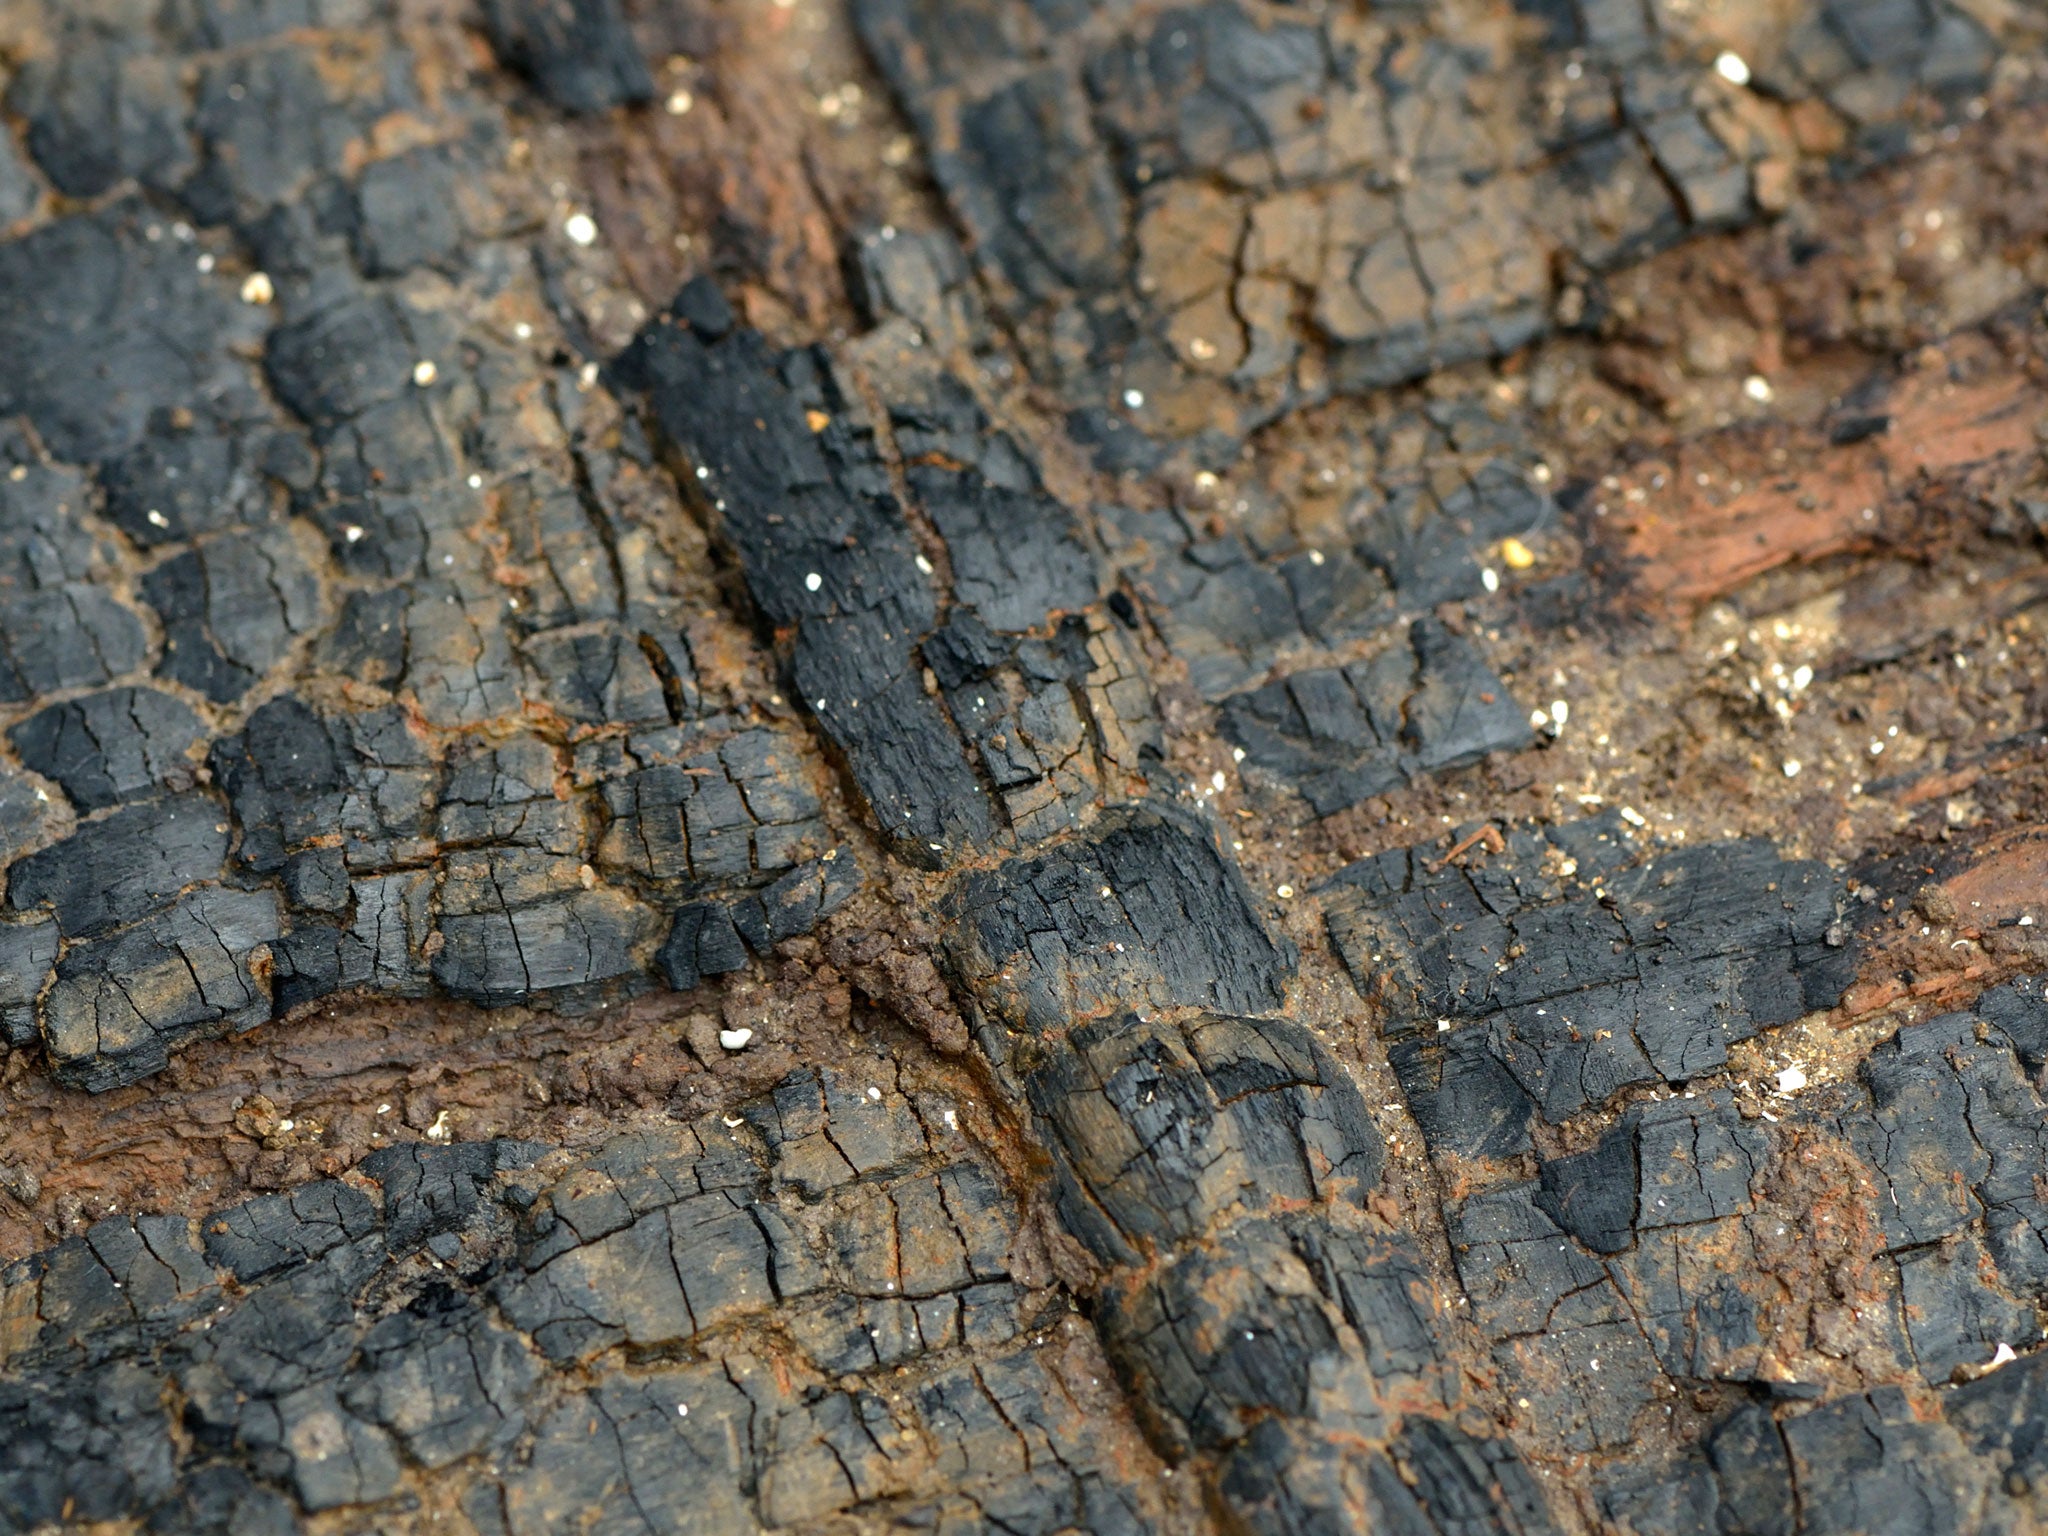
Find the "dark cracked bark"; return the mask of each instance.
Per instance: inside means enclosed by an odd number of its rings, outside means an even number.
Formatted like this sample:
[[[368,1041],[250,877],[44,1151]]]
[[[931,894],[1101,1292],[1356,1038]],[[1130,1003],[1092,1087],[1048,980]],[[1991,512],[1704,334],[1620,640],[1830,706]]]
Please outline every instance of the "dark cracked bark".
[[[2029,4],[1282,6],[796,0],[760,8],[553,0],[183,0],[51,6],[0,6],[0,1033],[0,1530],[809,1532],[2002,1533],[2035,1529],[2048,1400],[2048,1003],[2041,997],[2048,382],[2048,16]]]

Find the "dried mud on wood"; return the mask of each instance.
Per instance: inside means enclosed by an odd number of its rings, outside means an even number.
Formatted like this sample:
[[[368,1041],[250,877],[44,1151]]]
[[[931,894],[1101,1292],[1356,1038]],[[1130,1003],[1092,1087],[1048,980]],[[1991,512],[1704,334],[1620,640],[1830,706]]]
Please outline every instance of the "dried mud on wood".
[[[1184,1533],[2020,1533],[2040,1528],[2048,1404],[2048,947],[2048,643],[2048,15],[2032,2],[1092,4],[1043,1],[3,0],[0,36],[0,1530]]]

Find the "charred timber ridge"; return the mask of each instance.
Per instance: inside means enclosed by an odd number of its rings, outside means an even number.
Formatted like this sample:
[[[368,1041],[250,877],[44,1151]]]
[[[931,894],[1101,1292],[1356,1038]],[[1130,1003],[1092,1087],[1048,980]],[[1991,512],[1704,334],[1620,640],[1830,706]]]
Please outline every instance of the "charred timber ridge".
[[[601,0],[102,0],[0,7],[0,1030],[0,1530],[654,1532],[1911,1536],[2036,1530],[2048,1464],[2048,1001],[2040,991],[2047,399],[2048,13],[1943,0],[1820,0],[1700,24],[1672,5],[794,0],[755,13]]]

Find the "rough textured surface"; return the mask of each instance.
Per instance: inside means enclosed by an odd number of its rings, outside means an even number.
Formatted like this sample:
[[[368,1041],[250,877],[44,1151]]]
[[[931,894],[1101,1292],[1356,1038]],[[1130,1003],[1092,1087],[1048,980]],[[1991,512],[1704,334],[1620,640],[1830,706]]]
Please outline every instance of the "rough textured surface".
[[[771,6],[608,0],[0,0],[0,1256],[0,1531],[343,1532],[1257,1533],[1261,1536],[2018,1536],[2042,1525],[2048,1239],[2048,908],[2048,541],[2048,20],[2037,3],[1463,0],[1372,7],[1060,0],[781,0]]]
[[[1526,1149],[1531,1112],[1558,1123],[1636,1084],[1697,1079],[1725,1067],[1730,1045],[1838,1002],[1855,972],[1841,919],[1845,895],[1824,866],[1782,861],[1768,846],[1733,842],[1688,849],[1636,864],[1617,817],[1515,836],[1479,870],[1434,861],[1419,850],[1394,850],[1338,872],[1326,888],[1331,934],[1355,980],[1387,1001],[1389,1055],[1426,1137],[1464,1155],[1501,1156]]]
[[[1423,5],[1380,14],[1275,15],[1229,0],[1191,6],[1065,7],[992,0],[961,7],[908,0],[863,0],[855,9],[863,35],[924,142],[952,212],[971,234],[991,287],[1083,415],[1117,415],[1147,434],[1229,436],[1309,394],[1371,388],[1521,347],[1548,328],[1550,272],[1559,264],[1599,273],[1698,231],[1739,223],[1779,206],[1792,165],[1824,147],[1799,129],[1815,107],[1843,119],[1825,148],[1850,161],[1898,154],[1916,109],[1955,112],[1990,84],[2000,49],[2037,42],[2038,16],[1992,23],[1950,5],[1796,5],[1765,28],[1743,13],[1714,24],[1681,11],[1568,1],[1518,7],[1526,21]],[[1717,44],[1749,55],[1738,81],[1703,66]]]
[[[12,1265],[0,1282],[10,1452],[0,1467],[8,1530],[134,1514],[169,1529],[293,1529],[297,1514],[371,1504],[403,1517],[423,1476],[491,1527],[533,1532],[587,1524],[648,1531],[818,1528],[856,1504],[912,1526],[940,1517],[999,1519],[1016,1529],[1162,1530],[1159,1503],[1089,1425],[1089,1342],[1057,1293],[1021,1284],[1010,1273],[1011,1220],[1000,1180],[939,1118],[944,1101],[807,1070],[734,1115],[619,1138],[584,1160],[532,1144],[398,1145],[370,1156],[352,1174],[199,1216],[103,1219],[72,1240]],[[636,1369],[632,1351],[687,1348],[698,1363]],[[782,1333],[773,1365],[758,1353],[763,1328]],[[181,1425],[164,1408],[170,1392],[185,1404]]]

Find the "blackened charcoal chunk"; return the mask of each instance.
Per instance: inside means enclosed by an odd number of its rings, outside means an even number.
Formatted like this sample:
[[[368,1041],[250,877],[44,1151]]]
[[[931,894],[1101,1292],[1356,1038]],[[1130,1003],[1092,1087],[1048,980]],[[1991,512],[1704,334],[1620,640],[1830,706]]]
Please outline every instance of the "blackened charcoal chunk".
[[[862,875],[850,848],[791,870],[758,894],[735,903],[732,919],[751,949],[765,955],[781,941],[812,932],[823,918],[840,908],[860,890]]]
[[[869,325],[881,327],[893,314],[907,318],[943,347],[946,338],[967,337],[981,324],[966,258],[956,237],[947,229],[908,229],[890,225],[860,236],[852,270],[856,298]]]
[[[86,937],[138,919],[192,883],[218,877],[227,849],[227,829],[221,808],[206,796],[189,794],[128,806],[101,820],[86,823],[66,839],[17,863],[9,873],[9,898],[16,910],[31,910],[48,901],[66,938]]]
[[[1434,1530],[1448,1536],[1497,1531],[1509,1536],[1552,1536],[1557,1530],[1536,1477],[1520,1458],[1512,1442],[1502,1438],[1478,1438],[1441,1419],[1412,1419],[1392,1447],[1414,1490],[1414,1495]],[[1399,1505],[1398,1491],[1385,1487],[1390,1516]],[[1389,1529],[1401,1529],[1390,1521]]]
[[[721,340],[738,325],[738,317],[716,282],[707,277],[690,280],[677,294],[673,303],[675,315],[707,343]]]
[[[1503,1158],[1529,1149],[1529,1124],[1537,1105],[1499,1058],[1483,1033],[1463,1031],[1447,1036],[1441,1046],[1419,1035],[1389,1043],[1388,1054],[1410,1109],[1430,1147],[1468,1157]]]
[[[402,588],[392,588],[380,591],[352,591],[342,601],[338,617],[318,643],[313,657],[321,668],[377,687],[394,688],[406,675],[408,656],[407,613],[410,599]]]
[[[1985,992],[1974,1006],[1977,1013],[1998,1027],[2011,1043],[2029,1074],[2038,1076],[2048,1061],[2048,997],[2039,978],[2023,978]]]
[[[553,992],[573,993],[638,975],[641,966],[634,954],[653,918],[649,908],[612,889],[597,888],[476,913],[444,913],[439,928],[446,942],[431,963],[435,980],[455,996],[491,1005],[523,1002]]]
[[[520,646],[534,679],[538,701],[552,706],[573,721],[584,724],[667,724],[672,718],[669,696],[639,637],[614,625],[589,625],[532,636]]]
[[[1285,654],[1314,643],[1330,644],[1372,631],[1391,617],[1385,580],[1346,550],[1305,550],[1265,559],[1238,533],[1193,532],[1172,514],[1109,508],[1120,559],[1132,572],[1171,650],[1187,664],[1193,685],[1206,697],[1217,700],[1255,680]]]
[[[201,1220],[200,1229],[208,1261],[230,1271],[241,1284],[250,1285],[278,1272],[310,1262],[347,1243],[359,1241],[374,1233],[380,1221],[369,1196],[349,1184],[327,1180],[301,1186],[288,1193],[263,1196],[216,1212]]]
[[[339,924],[323,922],[300,915],[273,948],[273,1001],[276,1014],[284,1015],[342,988],[343,948],[350,938]],[[288,889],[287,899],[294,899]]]
[[[81,583],[67,583],[36,592],[0,592],[0,702],[23,702],[58,690],[103,684],[139,666],[147,656],[147,641],[137,616],[104,591]]]
[[[1060,1173],[1060,1201],[1067,1228],[1108,1263],[1136,1262],[1147,1248],[1166,1250],[1197,1239],[1229,1210],[1326,1199],[1360,1203],[1377,1182],[1385,1157],[1380,1137],[1347,1073],[1300,1026],[1281,1020],[1206,1019],[1178,1026],[1126,1016],[1081,1027],[1027,1082],[1027,1093]]]
[[[1391,1447],[1407,1475],[1386,1454],[1268,1418],[1224,1461],[1217,1488],[1230,1512],[1251,1536],[1344,1536],[1362,1529],[1397,1536],[1553,1536],[1557,1530],[1537,1481],[1508,1441],[1479,1439],[1446,1422],[1430,1419],[1411,1421]]]
[[[961,1363],[918,1392],[917,1407],[938,1446],[941,1466],[959,1468],[958,1495],[940,1505],[962,1529],[993,1527],[1027,1536],[1050,1536],[1061,1530],[1085,1530],[1107,1536],[1140,1536],[1171,1527],[1149,1516],[1129,1477],[1041,1358],[1028,1352],[1014,1352],[977,1367]],[[1029,1425],[1031,1441],[1045,1451],[1019,1456],[1016,1425]]]
[[[1620,1253],[1632,1244],[1637,1216],[1637,1148],[1633,1129],[1625,1127],[1610,1132],[1586,1152],[1543,1162],[1540,1168],[1540,1188],[1534,1202],[1561,1227],[1593,1251],[1605,1254]]]
[[[933,155],[933,169],[985,259],[1019,294],[1048,299],[1063,290],[1104,291],[1119,281],[1125,227],[1111,160],[1088,126],[1087,104],[1079,84],[1057,69],[1037,69],[1014,80],[961,112],[957,139]]]
[[[1839,878],[1817,862],[1781,860],[1766,843],[1737,841],[1671,852],[1629,869],[1625,859],[1602,868],[1598,845],[1563,829],[1546,837],[1518,828],[1497,849],[1456,864],[1411,848],[1377,855],[1342,870],[1322,887],[1332,937],[1360,988],[1397,998],[1385,1028],[1390,1037],[1421,1036],[1395,1053],[1397,1071],[1431,1095],[1454,1057],[1466,1071],[1482,1049],[1510,1074],[1550,1120],[1559,1121],[1635,1082],[1683,1080],[1721,1067],[1731,1043],[1836,1002],[1854,974],[1854,951],[1828,943],[1842,898]],[[1468,1019],[1485,1040],[1443,1039]],[[1428,1116],[1457,1135],[1456,1127],[1433,1109]]]
[[[1609,1269],[1666,1369],[1673,1377],[1756,1382],[1762,1347],[1758,1300],[1743,1282],[1761,1266],[1750,1226],[1737,1218],[1657,1228],[1641,1225],[1633,1252],[1610,1263]]]
[[[343,821],[343,792],[351,781],[349,755],[323,720],[302,701],[288,694],[267,701],[251,715],[242,733],[216,742],[211,763],[243,829],[239,858],[258,873],[273,874],[283,866],[288,846],[333,832]]]
[[[240,304],[230,283],[199,274],[188,247],[172,239],[150,241],[142,228],[158,216],[137,203],[122,203],[91,213],[68,217],[0,246],[0,354],[15,360],[0,378],[0,417],[26,413],[55,455],[78,463],[115,456],[141,439],[153,413],[217,394],[231,400],[248,396],[232,349],[257,339],[263,320],[254,307]]]
[[[1359,1528],[1362,1518],[1373,1531],[1427,1530],[1416,1525],[1414,1497],[1378,1451],[1326,1439],[1308,1427],[1275,1417],[1259,1421],[1220,1464],[1217,1487],[1220,1500],[1248,1536],[1337,1536]],[[1363,1493],[1365,1512],[1358,1508]]]
[[[1797,1507],[1791,1467],[1784,1439],[1767,1409],[1752,1403],[1736,1410],[1710,1432],[1704,1449],[1718,1487],[1719,1501],[1736,1529],[1756,1532],[1758,1536],[1793,1536],[1798,1528]]]
[[[335,42],[306,40],[232,54],[201,67],[192,121],[204,148],[204,162],[185,194],[210,222],[239,212],[251,217],[273,205],[304,194],[317,176],[341,170],[350,155],[350,144],[387,112],[416,106],[409,70],[347,72],[348,54]]]
[[[379,992],[400,996],[421,996],[432,990],[427,948],[433,927],[431,871],[403,871],[389,875],[359,877],[352,882],[354,921],[337,939],[335,986],[374,986]]]
[[[355,238],[358,258],[365,272],[372,276],[397,275],[415,266],[440,262],[453,254],[461,235],[456,213],[456,171],[446,154],[436,151],[416,151],[376,161],[364,169],[356,187],[357,219]]]
[[[1631,1112],[1640,1166],[1639,1224],[1646,1230],[1708,1221],[1752,1210],[1751,1184],[1763,1171],[1770,1147],[1761,1127],[1741,1118],[1725,1088],[1692,1097],[1663,1100]]]
[[[0,770],[0,861],[11,864],[23,853],[59,831],[58,807],[27,773]]]
[[[1418,621],[1409,632],[1418,665],[1418,689],[1406,704],[1406,735],[1424,772],[1435,772],[1473,762],[1492,752],[1512,750],[1528,744],[1531,738],[1526,716],[1471,642],[1433,619]]]
[[[554,478],[530,474],[507,483],[498,491],[498,516],[510,543],[509,555],[533,577],[521,590],[517,615],[522,627],[540,632],[568,624],[620,617],[622,595],[597,512],[575,485]]]
[[[380,13],[374,0],[170,0],[158,18],[158,26],[173,46],[188,52],[211,51],[261,41],[289,31],[305,29],[338,29],[359,26]]]
[[[2037,1352],[2025,1354],[2007,1366],[1957,1388],[1946,1400],[1946,1416],[1979,1456],[2009,1456],[2007,1486],[2012,1489],[2015,1475],[2037,1490],[2048,1476],[2048,1354]]]
[[[154,689],[118,688],[48,707],[13,727],[7,734],[25,766],[55,780],[80,811],[93,811],[166,788],[190,788],[197,768],[187,753],[205,737],[206,726],[190,708],[174,697]]]
[[[0,924],[0,1036],[8,1045],[19,1046],[32,1042],[36,1035],[36,1002],[56,963],[60,945],[58,925],[48,920]]]
[[[0,703],[19,703],[46,693],[104,683],[141,665],[147,654],[147,639],[136,615],[91,580],[112,551],[90,533],[79,517],[87,502],[85,481],[76,471],[46,465],[14,431],[0,434],[1,457],[12,462],[0,479]]]
[[[555,794],[559,765],[555,749],[537,736],[517,736],[494,746],[479,745],[453,763],[441,799],[437,830],[443,842],[454,847],[501,843],[541,849],[552,854],[578,853],[582,845],[582,830],[576,809]]]
[[[503,63],[529,77],[552,104],[572,113],[600,113],[617,106],[647,101],[653,95],[653,82],[617,0],[486,0],[485,17],[492,43]]]
[[[394,1254],[405,1252],[436,1234],[455,1230],[483,1207],[497,1169],[516,1167],[531,1159],[517,1142],[480,1142],[445,1146],[403,1144],[373,1151],[359,1166],[384,1190],[386,1239]]]
[[[147,436],[133,448],[104,462],[99,469],[108,518],[145,549],[234,526],[265,521],[271,512],[271,479],[295,478],[294,463],[308,452],[305,442],[280,432],[274,435],[235,424],[180,425],[173,412],[161,412],[151,418]]]
[[[340,848],[322,846],[303,850],[287,859],[284,871],[284,890],[291,905],[302,910],[337,914],[347,909],[351,888],[344,854]]]
[[[1528,744],[1531,735],[1524,713],[1472,644],[1431,619],[1412,625],[1408,644],[1349,667],[1307,670],[1225,701],[1220,725],[1254,767],[1272,773],[1299,790],[1317,815],[1326,815],[1415,778]]]
[[[311,1513],[384,1500],[396,1492],[402,1475],[398,1455],[388,1435],[350,1412],[338,1400],[333,1384],[324,1380],[277,1397],[274,1404],[275,1440],[269,1422],[245,1423],[242,1431],[257,1449],[282,1450],[288,1459],[292,1487],[300,1503]]]
[[[943,711],[925,690],[913,649],[936,621],[936,603],[908,527],[866,433],[851,423],[858,406],[841,396],[817,355],[800,351],[776,360],[756,332],[696,328],[681,318],[710,300],[702,286],[692,286],[666,314],[643,330],[618,365],[622,379],[647,392],[658,434],[694,468],[693,481],[718,512],[718,527],[734,547],[755,606],[770,626],[798,628],[789,666],[798,694],[845,757],[877,827],[902,857],[931,868],[991,840],[995,816]]]
[[[1877,1200],[1879,1220],[1888,1247],[1901,1248],[1936,1241],[1964,1228],[1978,1213],[1971,1189],[1992,1172],[1992,1159],[1975,1134],[1968,1083],[1951,1067],[1948,1054],[1974,1044],[1974,1027],[1968,1015],[1952,1014],[1902,1030],[1870,1052],[1861,1074],[1871,1093],[1871,1112],[1843,1116],[1842,1132],[1889,1190]]]
[[[1105,1343],[1175,1451],[1221,1448],[1240,1438],[1255,1420],[1269,1414],[1291,1419],[1318,1417],[1338,1420],[1332,1427],[1370,1434],[1382,1428],[1381,1415],[1336,1316],[1279,1230],[1257,1221],[1232,1228],[1211,1247],[1190,1254],[1152,1279],[1112,1288],[1104,1298],[1101,1322]]]
[[[1421,608],[1449,600],[1478,596],[1482,589],[1483,553],[1507,537],[1525,537],[1554,523],[1559,511],[1549,496],[1531,483],[1525,471],[1505,460],[1492,460],[1446,493],[1401,489],[1367,513],[1359,547],[1384,572],[1406,606]]]
[[[80,1522],[119,1521],[169,1495],[176,1485],[176,1452],[162,1403],[166,1383],[159,1374],[125,1361],[57,1380],[32,1378],[0,1384],[0,1510],[9,1533],[51,1529]]]
[[[181,1216],[109,1216],[93,1224],[82,1237],[67,1238],[26,1267],[31,1274],[40,1268],[40,1333],[27,1335],[45,1357],[89,1364],[129,1353],[184,1326],[217,1303],[217,1276],[193,1244],[189,1222]]]
[[[282,932],[276,896],[202,885],[140,924],[69,947],[43,1003],[42,1028],[45,1044],[60,1079],[97,1092],[134,1081],[162,1069],[172,1046],[195,1034],[253,1027],[271,1014],[269,947]]]
[[[143,578],[143,593],[165,626],[165,654],[158,671],[221,704],[235,700],[282,659],[295,639],[317,627],[322,615],[318,580],[287,527],[275,528],[220,536],[165,562]]]
[[[113,552],[91,533],[78,514],[88,505],[87,482],[78,470],[45,462],[16,423],[0,424],[0,461],[7,469],[0,477],[0,590],[34,590],[92,578],[97,562]]]
[[[1890,1386],[1823,1406],[1782,1425],[1799,1493],[1802,1531],[1882,1531],[1907,1536],[1927,1536],[1974,1528],[1973,1511],[1980,1508],[1995,1474],[1989,1463],[1973,1462],[1963,1439],[1950,1424],[1921,1421],[1899,1388]]]
[[[920,671],[908,654],[892,654],[890,634],[875,621],[814,620],[804,626],[792,664],[794,684],[814,709],[820,723],[846,755],[873,821],[903,859],[924,867],[937,867],[966,851],[987,845],[995,834],[994,813],[944,712],[924,689]]]
[[[972,745],[1016,835],[1024,842],[1038,842],[1089,822],[1105,796],[1104,774],[1109,765],[1142,773],[1145,748],[1153,745],[1154,708],[1148,686],[1137,676],[1116,634],[1101,621],[1077,617],[1063,622],[1050,640],[1011,641],[994,633],[971,611],[959,610],[923,647],[923,658],[942,688],[956,726]]]
[[[126,177],[137,177],[161,187],[171,185],[192,167],[186,103],[175,60],[150,54],[142,37],[95,37],[81,26],[55,54],[28,61],[7,95],[10,109],[28,121],[28,148],[55,186],[70,197],[90,198],[104,192]]]
[[[774,1153],[776,1178],[797,1185],[809,1199],[856,1177],[902,1167],[928,1147],[908,1101],[890,1093],[877,1100],[868,1098],[863,1078],[829,1068],[821,1072],[804,1069],[783,1080],[768,1098],[747,1111]],[[993,1186],[977,1183],[957,1220],[977,1227],[999,1212],[1003,1197]],[[951,1188],[958,1193],[967,1189],[955,1179]]]
[[[964,877],[942,903],[945,951],[956,973],[1007,1027],[1043,1032],[1112,1007],[1194,1007],[1243,1016],[1278,1009],[1297,960],[1292,946],[1272,939],[1254,910],[1242,879],[1206,837],[1170,812],[1148,807],[1118,814],[1095,838]]]
[[[1317,815],[1325,815],[1400,785],[1405,777],[1400,738],[1403,706],[1414,682],[1411,658],[1398,648],[1374,660],[1343,668],[1309,669],[1224,701],[1219,729],[1242,750],[1252,776],[1272,774],[1298,789]]]
[[[648,1211],[628,1224],[561,1251],[504,1282],[497,1295],[507,1317],[552,1358],[562,1360],[592,1354],[618,1343],[647,1347],[679,1344],[731,1317],[753,1314],[774,1305],[773,1258],[764,1226],[750,1215],[738,1190],[695,1196]]]
[[[411,390],[414,365],[423,355],[394,300],[379,295],[348,293],[322,309],[278,328],[269,337],[265,362],[272,385],[286,404],[315,426],[332,426]]]
[[[543,1536],[567,1527],[698,1536],[757,1529],[759,1524],[747,1492],[757,1468],[754,1405],[717,1362],[640,1377],[609,1374],[592,1391],[570,1395],[538,1426],[532,1454],[506,1469],[505,1508],[512,1536]],[[610,1431],[594,1438],[588,1428],[594,1419]]]
[[[150,1512],[148,1528],[152,1536],[294,1536],[301,1526],[286,1495],[254,1480],[243,1469],[228,1463],[215,1463],[182,1475],[173,1496]]]
[[[1599,1282],[1560,1295],[1531,1331],[1502,1332],[1498,1316],[1485,1325],[1496,1341],[1491,1356],[1507,1394],[1530,1402],[1531,1423],[1542,1425],[1545,1442],[1575,1454],[1617,1453],[1639,1442],[1645,1411],[1672,1387],[1661,1372],[1659,1359],[1630,1304],[1612,1282]]]
[[[0,229],[28,217],[34,211],[39,198],[39,189],[33,175],[11,136],[0,139]]]
[[[1959,1368],[1980,1367],[1991,1361],[1999,1345],[2030,1338],[2034,1330],[2035,1308],[2005,1294],[1997,1282],[1997,1272],[1983,1244],[1970,1233],[1950,1243],[1914,1250],[1900,1256],[1901,1293],[1907,1330],[1923,1376],[1931,1384],[1947,1383]]]
[[[521,708],[520,675],[498,602],[462,594],[452,582],[422,581],[409,589],[411,601],[406,617],[408,660],[405,681],[418,697],[420,710],[429,723],[443,728],[478,725],[498,716],[515,715]]]
[[[978,1164],[957,1164],[934,1176],[914,1177],[852,1196],[828,1229],[834,1255],[856,1294],[872,1298],[901,1295],[921,1300],[959,1291],[972,1283],[1005,1278],[1005,1258],[1013,1233],[1000,1188]]]
[[[682,993],[696,988],[704,977],[725,974],[745,968],[748,954],[729,907],[720,903],[697,903],[678,909],[671,931],[658,954],[658,961],[671,988]]]
[[[540,1383],[542,1370],[517,1336],[486,1321],[477,1303],[450,1297],[447,1311],[428,1308],[431,1291],[411,1307],[382,1319],[364,1338],[361,1372],[344,1391],[347,1406],[396,1435],[414,1459],[435,1470],[461,1457],[506,1442],[523,1427],[523,1407]]]
[[[799,736],[784,730],[750,729],[728,738],[714,750],[691,750],[658,734],[638,739],[631,754],[645,765],[601,782],[607,823],[597,849],[597,863],[680,892],[745,883],[755,876],[791,870],[825,843],[827,835]]]
[[[1042,628],[1052,615],[1084,607],[1096,597],[1097,577],[1093,561],[1071,513],[1035,483],[1019,488],[995,484],[974,473],[916,464],[908,473],[909,487],[947,544],[958,601],[972,605],[994,630],[1014,632]]]
[[[1714,980],[1716,988],[1728,987],[1737,1018],[1726,1027],[1730,1039],[1740,1039],[1760,1028],[1788,1023],[1807,1012],[1834,1006],[1855,976],[1855,951],[1827,941],[1843,900],[1841,879],[1817,860],[1784,860],[1767,842],[1744,839],[1694,848],[1660,858],[1613,879],[1615,904],[1632,943],[1649,951],[1652,963],[1664,967],[1691,962],[1717,962],[1734,972],[1729,981]],[[1654,1035],[1644,1032],[1644,1045],[1665,1065]],[[1669,1078],[1691,1075],[1667,1070]]]
[[[1321,891],[1332,938],[1356,985],[1371,992],[1393,984],[1401,989],[1405,1006],[1396,1006],[1384,1028],[1390,1037],[1449,1030],[1455,1017],[1491,1011],[1495,969],[1514,940],[1509,918],[1524,900],[1512,877],[1498,894],[1451,866],[1441,867],[1425,848],[1387,850],[1345,867],[1327,881]],[[1535,863],[1542,842],[1533,838],[1511,838],[1510,854],[1517,866]],[[1530,894],[1553,899],[1562,893],[1553,881]]]
[[[1632,1109],[1622,1123],[1583,1153],[1542,1162],[1537,1206],[1591,1251],[1608,1254],[1620,1253],[1633,1245],[1637,1232],[1692,1226],[1747,1212],[1752,1208],[1751,1182],[1762,1170],[1770,1148],[1760,1128],[1742,1120],[1724,1089],[1696,1098],[1670,1099]]]
[[[1605,1273],[1600,1264],[1577,1250],[1541,1208],[1541,1187],[1532,1182],[1504,1186],[1475,1196],[1449,1213],[1448,1229],[1454,1260],[1482,1328],[1492,1337],[1541,1332],[1548,1324],[1554,1307],[1563,1296],[1600,1283]]]

